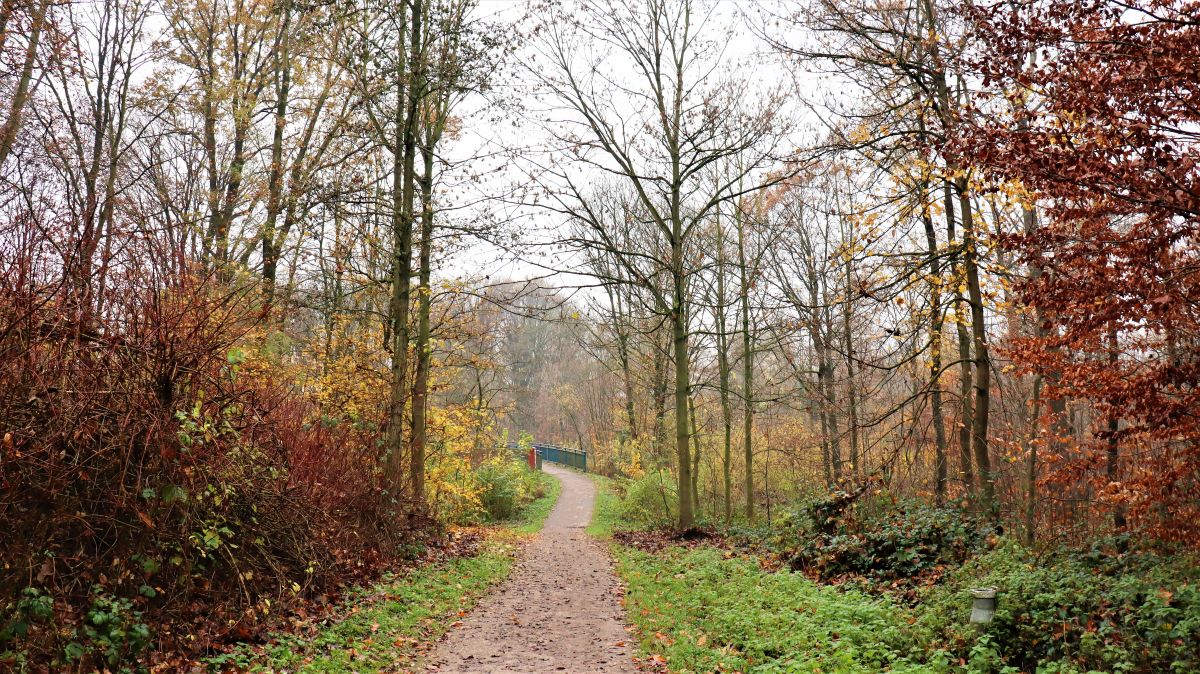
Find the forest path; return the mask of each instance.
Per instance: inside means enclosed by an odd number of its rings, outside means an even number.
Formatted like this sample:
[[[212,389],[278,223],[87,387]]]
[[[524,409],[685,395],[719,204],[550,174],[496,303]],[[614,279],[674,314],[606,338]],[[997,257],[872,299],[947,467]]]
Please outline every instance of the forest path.
[[[443,639],[429,659],[427,669],[445,674],[494,672],[517,673],[569,672],[577,674],[634,672],[623,613],[619,603],[619,587],[608,555],[584,531],[592,515],[596,488],[594,482],[583,474],[547,463],[543,468],[562,482],[561,495],[538,537],[528,544],[513,574]]]

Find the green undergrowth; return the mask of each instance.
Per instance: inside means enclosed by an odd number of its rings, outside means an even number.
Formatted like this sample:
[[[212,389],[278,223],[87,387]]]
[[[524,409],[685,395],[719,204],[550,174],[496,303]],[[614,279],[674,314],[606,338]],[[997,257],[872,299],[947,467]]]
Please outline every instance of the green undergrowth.
[[[496,457],[485,462],[466,475],[466,483],[462,488],[473,493],[472,505],[459,508],[458,516],[449,517],[448,521],[460,524],[504,523],[527,517],[528,506],[544,497],[550,485],[556,482],[552,477],[540,471],[531,470],[525,463],[500,457]]]
[[[611,546],[616,562],[616,569],[626,586],[625,606],[628,618],[635,628],[642,657],[672,673],[728,672],[841,674],[941,672],[951,671],[939,653],[928,659],[913,632],[911,613],[891,600],[814,582],[798,572],[765,570],[756,558],[706,546],[695,547],[672,546],[653,554],[614,541]],[[608,539],[615,531],[645,529],[649,524],[644,516],[644,493],[613,480],[596,477],[598,491],[594,516],[587,532]]]
[[[519,516],[504,524],[518,533],[532,534],[540,531],[556,502],[561,491],[561,482],[550,474],[538,471],[535,475],[538,482],[541,495],[523,508]]]
[[[596,483],[596,493],[592,518],[585,531],[589,535],[599,538],[607,538],[611,536],[613,531],[631,527],[621,518],[621,500],[617,492],[617,486],[614,480],[598,475],[592,474],[588,476]]]
[[[268,646],[259,651],[244,647],[211,659],[209,663],[212,671],[232,668],[254,672],[273,672],[277,671],[340,674],[390,671],[411,665],[422,646],[433,642],[447,630],[455,613],[467,611],[495,584],[507,576],[513,564],[513,557],[491,544],[490,549],[477,555],[423,568],[385,580],[347,602],[343,617],[314,635],[277,634]]]
[[[278,633],[271,636],[265,648],[244,644],[206,661],[210,671],[288,672],[299,674],[363,674],[412,669],[423,653],[453,625],[512,570],[519,540],[540,530],[558,497],[562,485],[548,474],[538,473],[542,494],[523,508],[517,516],[489,530],[478,554],[414,568],[385,578],[375,585],[352,592],[333,620],[313,633]]]
[[[968,663],[967,672],[1037,672],[1045,674],[1101,672],[1182,674],[1200,672],[1200,567],[1196,558],[1185,553],[1163,554],[1134,550],[1119,553],[1103,550],[1052,550],[1037,555],[1013,541],[1005,540],[993,550],[974,558],[924,590],[914,613],[925,641],[945,649]],[[966,623],[971,587],[999,587],[1000,593],[996,617],[984,630]]]
[[[1126,541],[1098,539],[1088,550],[1054,545],[1035,551],[999,534],[982,535],[971,516],[914,504],[876,499],[838,510],[835,517],[815,518],[812,504],[799,503],[792,516],[779,519],[773,529],[729,528],[714,545],[672,544],[668,535],[646,539],[669,544],[654,552],[611,540],[617,571],[625,583],[627,616],[637,630],[641,655],[655,664],[655,671],[777,673],[934,672],[960,674],[1193,674],[1200,669],[1200,567],[1195,556],[1180,550],[1137,550]],[[614,531],[646,528],[646,523],[623,497],[637,494],[625,484],[602,479],[591,534],[611,539]],[[972,587],[998,587],[999,597],[995,619],[986,626],[969,624]]]
[[[827,673],[924,672],[946,671],[910,662],[913,640],[903,611],[889,601],[814,583],[796,572],[765,572],[753,558],[729,558],[720,550],[704,547],[691,550],[676,548],[660,554],[650,554],[620,545],[614,546],[618,572],[627,585],[626,611],[638,630],[641,650],[655,661],[665,662],[670,672],[754,672],[758,673],[795,672]]]

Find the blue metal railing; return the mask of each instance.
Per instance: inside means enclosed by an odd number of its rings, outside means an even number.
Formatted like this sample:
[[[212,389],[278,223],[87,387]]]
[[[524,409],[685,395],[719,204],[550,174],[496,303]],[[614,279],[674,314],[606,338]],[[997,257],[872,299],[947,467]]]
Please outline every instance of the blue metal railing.
[[[535,443],[533,447],[545,461],[550,461],[578,469],[587,472],[587,450],[579,450],[552,445]]]
[[[563,447],[555,445],[540,443],[534,443],[532,446],[536,453],[538,466],[544,461],[550,461],[578,469],[587,472],[587,451]],[[505,446],[514,452],[514,459],[523,460],[519,446],[515,443],[509,443]]]

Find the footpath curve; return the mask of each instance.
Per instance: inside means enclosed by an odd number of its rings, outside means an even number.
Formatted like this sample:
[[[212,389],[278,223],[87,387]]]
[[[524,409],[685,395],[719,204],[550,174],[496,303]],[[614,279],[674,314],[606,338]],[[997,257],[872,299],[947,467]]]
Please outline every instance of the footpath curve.
[[[427,670],[445,674],[570,672],[576,674],[635,673],[622,609],[619,603],[619,587],[609,558],[597,542],[583,532],[592,515],[596,488],[594,482],[580,473],[547,463],[543,467],[563,483],[560,497],[537,537],[527,545],[512,575],[445,636],[428,660]]]

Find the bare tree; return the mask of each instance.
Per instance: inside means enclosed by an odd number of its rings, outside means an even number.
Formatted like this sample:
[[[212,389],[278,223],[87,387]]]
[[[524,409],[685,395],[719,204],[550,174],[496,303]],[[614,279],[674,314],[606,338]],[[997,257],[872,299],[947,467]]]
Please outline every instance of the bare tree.
[[[538,50],[548,66],[538,77],[544,88],[573,118],[557,136],[574,161],[620,177],[630,187],[639,213],[656,233],[663,246],[655,251],[633,250],[606,230],[604,221],[590,210],[587,192],[569,170],[554,170],[558,209],[590,227],[591,236],[570,242],[581,248],[599,248],[616,252],[629,281],[651,291],[670,326],[674,372],[675,449],[680,500],[679,527],[692,527],[690,436],[688,403],[692,385],[688,359],[691,330],[691,300],[688,295],[689,278],[696,270],[687,253],[697,227],[718,205],[772,181],[760,174],[774,158],[781,133],[773,99],[747,96],[740,83],[722,77],[720,47],[704,37],[703,26],[716,10],[698,12],[699,4],[689,0],[628,3],[589,0],[581,3],[574,16],[549,21]],[[738,169],[713,185],[706,181],[708,167],[736,157]],[[655,275],[668,280],[664,288],[632,261],[649,257],[655,264]],[[580,44],[602,47],[612,53],[593,57]],[[630,68],[634,77],[619,76],[614,68]],[[613,95],[620,90],[622,103]]]

